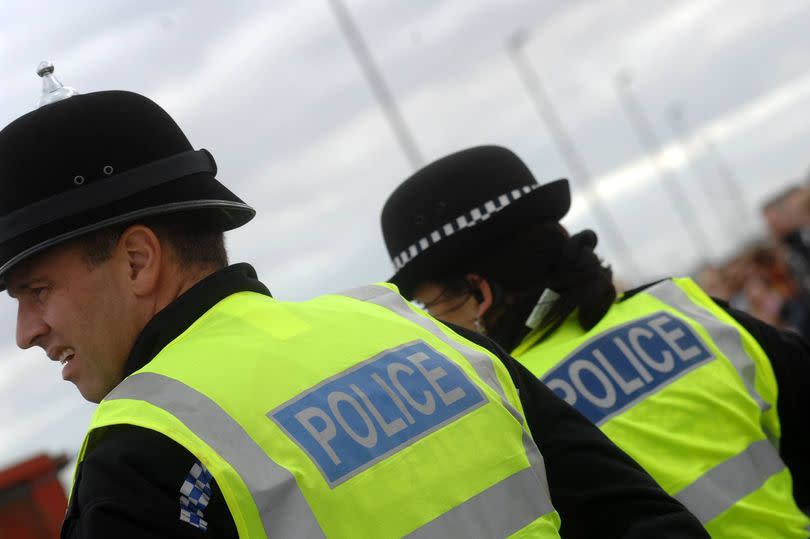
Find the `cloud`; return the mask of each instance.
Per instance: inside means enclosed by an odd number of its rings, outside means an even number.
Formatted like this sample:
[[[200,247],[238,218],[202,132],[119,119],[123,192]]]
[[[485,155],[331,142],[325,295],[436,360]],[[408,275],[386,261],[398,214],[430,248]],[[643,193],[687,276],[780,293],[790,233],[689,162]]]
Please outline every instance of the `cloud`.
[[[707,138],[720,143],[747,133],[764,131],[768,123],[775,115],[788,110],[798,110],[803,109],[799,105],[810,99],[810,74],[778,88],[702,127],[682,143],[671,143],[660,149],[653,159],[663,169],[669,171],[679,171],[686,167],[689,159],[699,159],[707,150],[705,142]],[[595,187],[599,196],[609,202],[627,195],[631,191],[636,190],[651,181],[657,181],[657,173],[650,159],[645,156],[634,160],[595,178]],[[588,193],[581,193],[569,215],[569,219],[575,219],[583,212],[589,210],[583,197]],[[806,131],[809,127],[803,122],[798,122],[793,129]]]

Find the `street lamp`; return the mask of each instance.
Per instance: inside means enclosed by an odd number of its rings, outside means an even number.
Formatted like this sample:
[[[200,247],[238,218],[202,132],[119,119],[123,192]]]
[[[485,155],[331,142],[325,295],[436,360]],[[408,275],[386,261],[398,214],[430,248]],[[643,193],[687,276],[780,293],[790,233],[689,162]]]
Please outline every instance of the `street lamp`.
[[[537,73],[533,68],[525,53],[525,46],[530,38],[527,30],[521,29],[512,34],[507,42],[507,50],[536,109],[548,129],[558,151],[570,170],[574,178],[586,184],[585,195],[602,232],[608,237],[608,241],[618,253],[632,280],[640,282],[641,274],[630,249],[616,223],[593,184],[592,177],[573,141],[566,131],[543,86]]]
[[[656,135],[639,102],[631,88],[631,76],[625,71],[620,71],[615,78],[615,84],[621,103],[630,123],[653,164],[665,191],[671,200],[671,205],[680,218],[688,235],[700,254],[704,257],[708,256],[711,251],[705,233],[698,220],[696,213],[679,185],[666,168],[661,166],[657,158],[661,146]]]
[[[698,131],[698,135],[691,135],[696,137],[701,151],[711,156],[716,165],[717,175],[708,175],[700,171],[691,158],[689,160],[690,165],[693,172],[702,185],[706,185],[711,182],[716,182],[722,185],[733,207],[734,215],[728,221],[732,237],[738,236],[740,231],[740,223],[749,223],[748,214],[748,209],[743,192],[739,187],[738,182],[731,169],[718,153],[714,144],[704,132]],[[671,129],[681,141],[689,140],[690,136],[685,118],[684,106],[678,102],[670,105],[668,117]],[[750,226],[743,225],[747,230]]]
[[[411,166],[414,170],[419,168],[424,164],[424,160],[397,106],[395,99],[387,86],[345,4],[340,0],[328,0],[340,28],[361,68],[368,83],[384,114]]]

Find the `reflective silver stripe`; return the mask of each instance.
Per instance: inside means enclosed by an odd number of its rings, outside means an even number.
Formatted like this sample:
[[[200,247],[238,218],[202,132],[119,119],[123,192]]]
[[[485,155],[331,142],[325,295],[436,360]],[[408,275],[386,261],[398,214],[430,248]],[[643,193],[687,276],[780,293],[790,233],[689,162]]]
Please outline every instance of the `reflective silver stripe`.
[[[414,312],[405,299],[385,286],[377,285],[370,285],[346,291],[340,294],[351,298],[376,304],[387,309],[420,326],[463,355],[473,367],[482,380],[500,396],[502,405],[511,413],[522,426],[522,442],[527,456],[542,491],[534,495],[537,500],[544,499],[551,506],[544,459],[527,429],[522,415],[511,404],[507,399],[496,374],[494,364],[489,356],[473,348],[466,346],[460,342],[447,336],[438,325],[437,321]]]
[[[266,533],[269,537],[300,538],[321,538],[325,536],[291,473],[271,460],[261,448],[228,413],[208,397],[177,380],[155,373],[140,373],[128,377],[103,400],[134,399],[147,402],[170,413],[198,436],[232,466],[246,485],[258,509]]]
[[[686,506],[704,525],[737,503],[741,499],[757,490],[771,477],[784,469],[784,464],[768,440],[760,440],[750,445],[746,450],[709,470],[697,480],[673,496]]]
[[[722,353],[733,365],[739,374],[748,392],[763,412],[771,408],[770,404],[764,401],[755,388],[755,364],[744,349],[741,334],[737,328],[718,319],[709,311],[690,300],[686,293],[671,280],[665,280],[644,291],[676,310],[690,317],[699,323],[709,334]]]
[[[506,537],[529,525],[540,517],[555,510],[542,496],[536,496],[537,479],[531,469],[526,468],[514,474],[445,513],[406,536],[412,539],[426,539],[441,538],[454,539]]]

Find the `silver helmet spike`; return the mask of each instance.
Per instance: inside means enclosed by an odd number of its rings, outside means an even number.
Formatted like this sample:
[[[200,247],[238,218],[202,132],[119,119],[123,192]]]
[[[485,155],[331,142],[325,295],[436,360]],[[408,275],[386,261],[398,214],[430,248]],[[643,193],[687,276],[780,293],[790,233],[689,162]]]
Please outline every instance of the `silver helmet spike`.
[[[52,63],[47,61],[42,61],[37,68],[37,74],[41,77],[43,82],[42,91],[38,104],[39,107],[77,95],[79,92],[75,89],[71,87],[65,86],[53,75],[54,67]]]

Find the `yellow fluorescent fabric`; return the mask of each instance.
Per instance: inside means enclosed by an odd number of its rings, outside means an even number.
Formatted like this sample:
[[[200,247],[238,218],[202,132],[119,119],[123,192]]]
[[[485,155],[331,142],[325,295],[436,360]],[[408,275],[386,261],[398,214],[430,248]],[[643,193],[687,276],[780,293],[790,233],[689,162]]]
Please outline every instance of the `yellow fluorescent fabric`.
[[[777,454],[780,429],[776,408],[777,386],[768,358],[753,338],[689,279],[666,280],[614,305],[604,319],[587,334],[572,318],[544,342],[536,345],[538,334],[531,335],[512,353],[520,362],[599,426],[619,446],[639,462],[667,492],[675,496],[700,519],[715,538],[807,538],[808,518],[795,506],[789,473]]]
[[[391,288],[377,285],[342,295],[325,296],[305,303],[284,303],[255,293],[238,293],[220,302],[165,348],[147,366],[127,378],[99,405],[88,432],[108,425],[132,424],[160,431],[194,453],[211,472],[221,488],[242,537],[431,537],[505,536],[537,529],[540,537],[558,537],[559,519],[551,504],[542,459],[526,428],[515,388],[500,360],[413,309]]]

